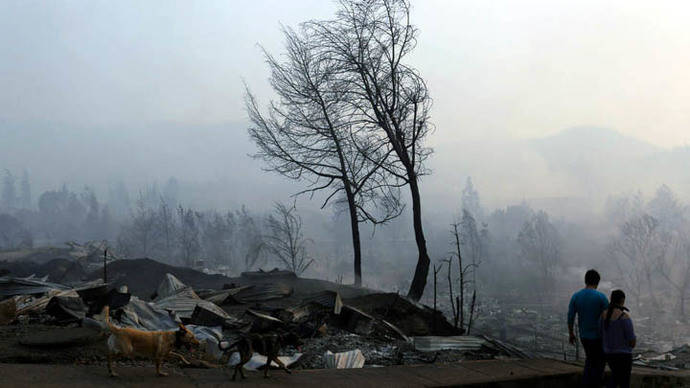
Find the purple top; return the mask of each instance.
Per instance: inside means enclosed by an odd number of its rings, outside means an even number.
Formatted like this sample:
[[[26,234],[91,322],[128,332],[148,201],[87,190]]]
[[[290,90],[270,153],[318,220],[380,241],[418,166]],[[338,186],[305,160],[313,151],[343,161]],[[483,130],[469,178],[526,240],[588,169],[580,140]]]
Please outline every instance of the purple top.
[[[608,328],[605,328],[604,323],[604,319],[601,319],[601,324],[602,334],[604,353],[610,354],[613,353],[632,353],[632,348],[629,343],[636,338],[634,332],[632,321],[629,317],[614,320],[610,320]]]

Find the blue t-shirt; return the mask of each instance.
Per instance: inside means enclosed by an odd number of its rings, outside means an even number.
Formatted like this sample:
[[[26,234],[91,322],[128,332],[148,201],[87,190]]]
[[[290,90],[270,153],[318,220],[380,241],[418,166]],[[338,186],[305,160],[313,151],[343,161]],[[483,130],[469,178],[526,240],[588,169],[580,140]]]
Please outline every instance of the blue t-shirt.
[[[568,313],[568,324],[572,326],[577,313],[580,337],[586,339],[597,339],[601,338],[599,319],[603,311],[608,308],[608,299],[604,294],[594,289],[584,288],[573,295],[570,301]]]

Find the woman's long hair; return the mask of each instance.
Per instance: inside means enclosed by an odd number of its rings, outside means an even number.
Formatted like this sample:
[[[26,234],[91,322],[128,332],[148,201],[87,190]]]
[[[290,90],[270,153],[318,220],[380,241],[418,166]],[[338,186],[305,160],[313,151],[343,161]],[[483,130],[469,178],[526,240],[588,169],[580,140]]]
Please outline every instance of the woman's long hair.
[[[606,317],[604,323],[604,327],[607,328],[609,327],[610,321],[614,308],[619,307],[623,307],[619,305],[621,305],[625,299],[625,293],[621,290],[614,290],[611,294],[609,306],[606,313]]]

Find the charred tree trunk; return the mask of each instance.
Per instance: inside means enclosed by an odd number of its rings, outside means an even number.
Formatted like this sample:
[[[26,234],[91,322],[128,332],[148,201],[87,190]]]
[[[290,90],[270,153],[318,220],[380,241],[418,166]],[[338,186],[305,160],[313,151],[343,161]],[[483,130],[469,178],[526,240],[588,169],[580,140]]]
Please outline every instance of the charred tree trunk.
[[[355,201],[355,197],[348,182],[344,182],[347,199],[348,203],[351,226],[354,261],[354,285],[361,288],[362,282],[361,253],[361,244],[359,228],[359,223]]]
[[[437,323],[436,325],[437,319],[437,276],[439,269],[438,270],[435,264],[434,266],[434,294],[433,307],[434,311],[433,328],[433,332],[436,333]]]
[[[458,226],[456,222],[455,224],[453,224],[456,246],[458,262],[460,274],[460,290],[459,288],[460,299],[458,305],[459,305],[460,327],[464,329],[464,307],[465,303],[464,296],[465,281],[464,277],[465,271],[462,258],[460,242],[460,234],[458,230]]]
[[[447,274],[449,290],[449,297],[452,311],[452,315],[454,320],[454,325],[457,329],[458,325],[458,318],[455,301],[453,296],[452,277],[452,258],[448,258],[448,272]]]
[[[476,297],[476,290],[474,290],[472,297],[469,313],[469,320],[468,322],[466,334],[469,335],[471,330],[473,319],[475,309]]]
[[[430,259],[428,255],[422,224],[421,211],[421,202],[418,184],[416,175],[414,171],[410,171],[408,174],[410,177],[409,185],[412,199],[414,233],[419,255],[413,279],[407,296],[414,301],[419,301],[423,295],[429,271]]]

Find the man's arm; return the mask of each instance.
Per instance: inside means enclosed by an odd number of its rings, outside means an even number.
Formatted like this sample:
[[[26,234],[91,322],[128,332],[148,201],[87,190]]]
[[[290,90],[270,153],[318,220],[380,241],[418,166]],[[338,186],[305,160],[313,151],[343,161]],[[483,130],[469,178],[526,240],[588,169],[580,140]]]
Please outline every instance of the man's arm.
[[[567,319],[569,332],[569,341],[571,344],[575,344],[576,337],[574,331],[574,321],[576,312],[575,303],[575,295],[573,295],[570,300]]]
[[[601,312],[605,311],[609,306],[609,302],[607,297],[602,293],[602,303]]]

